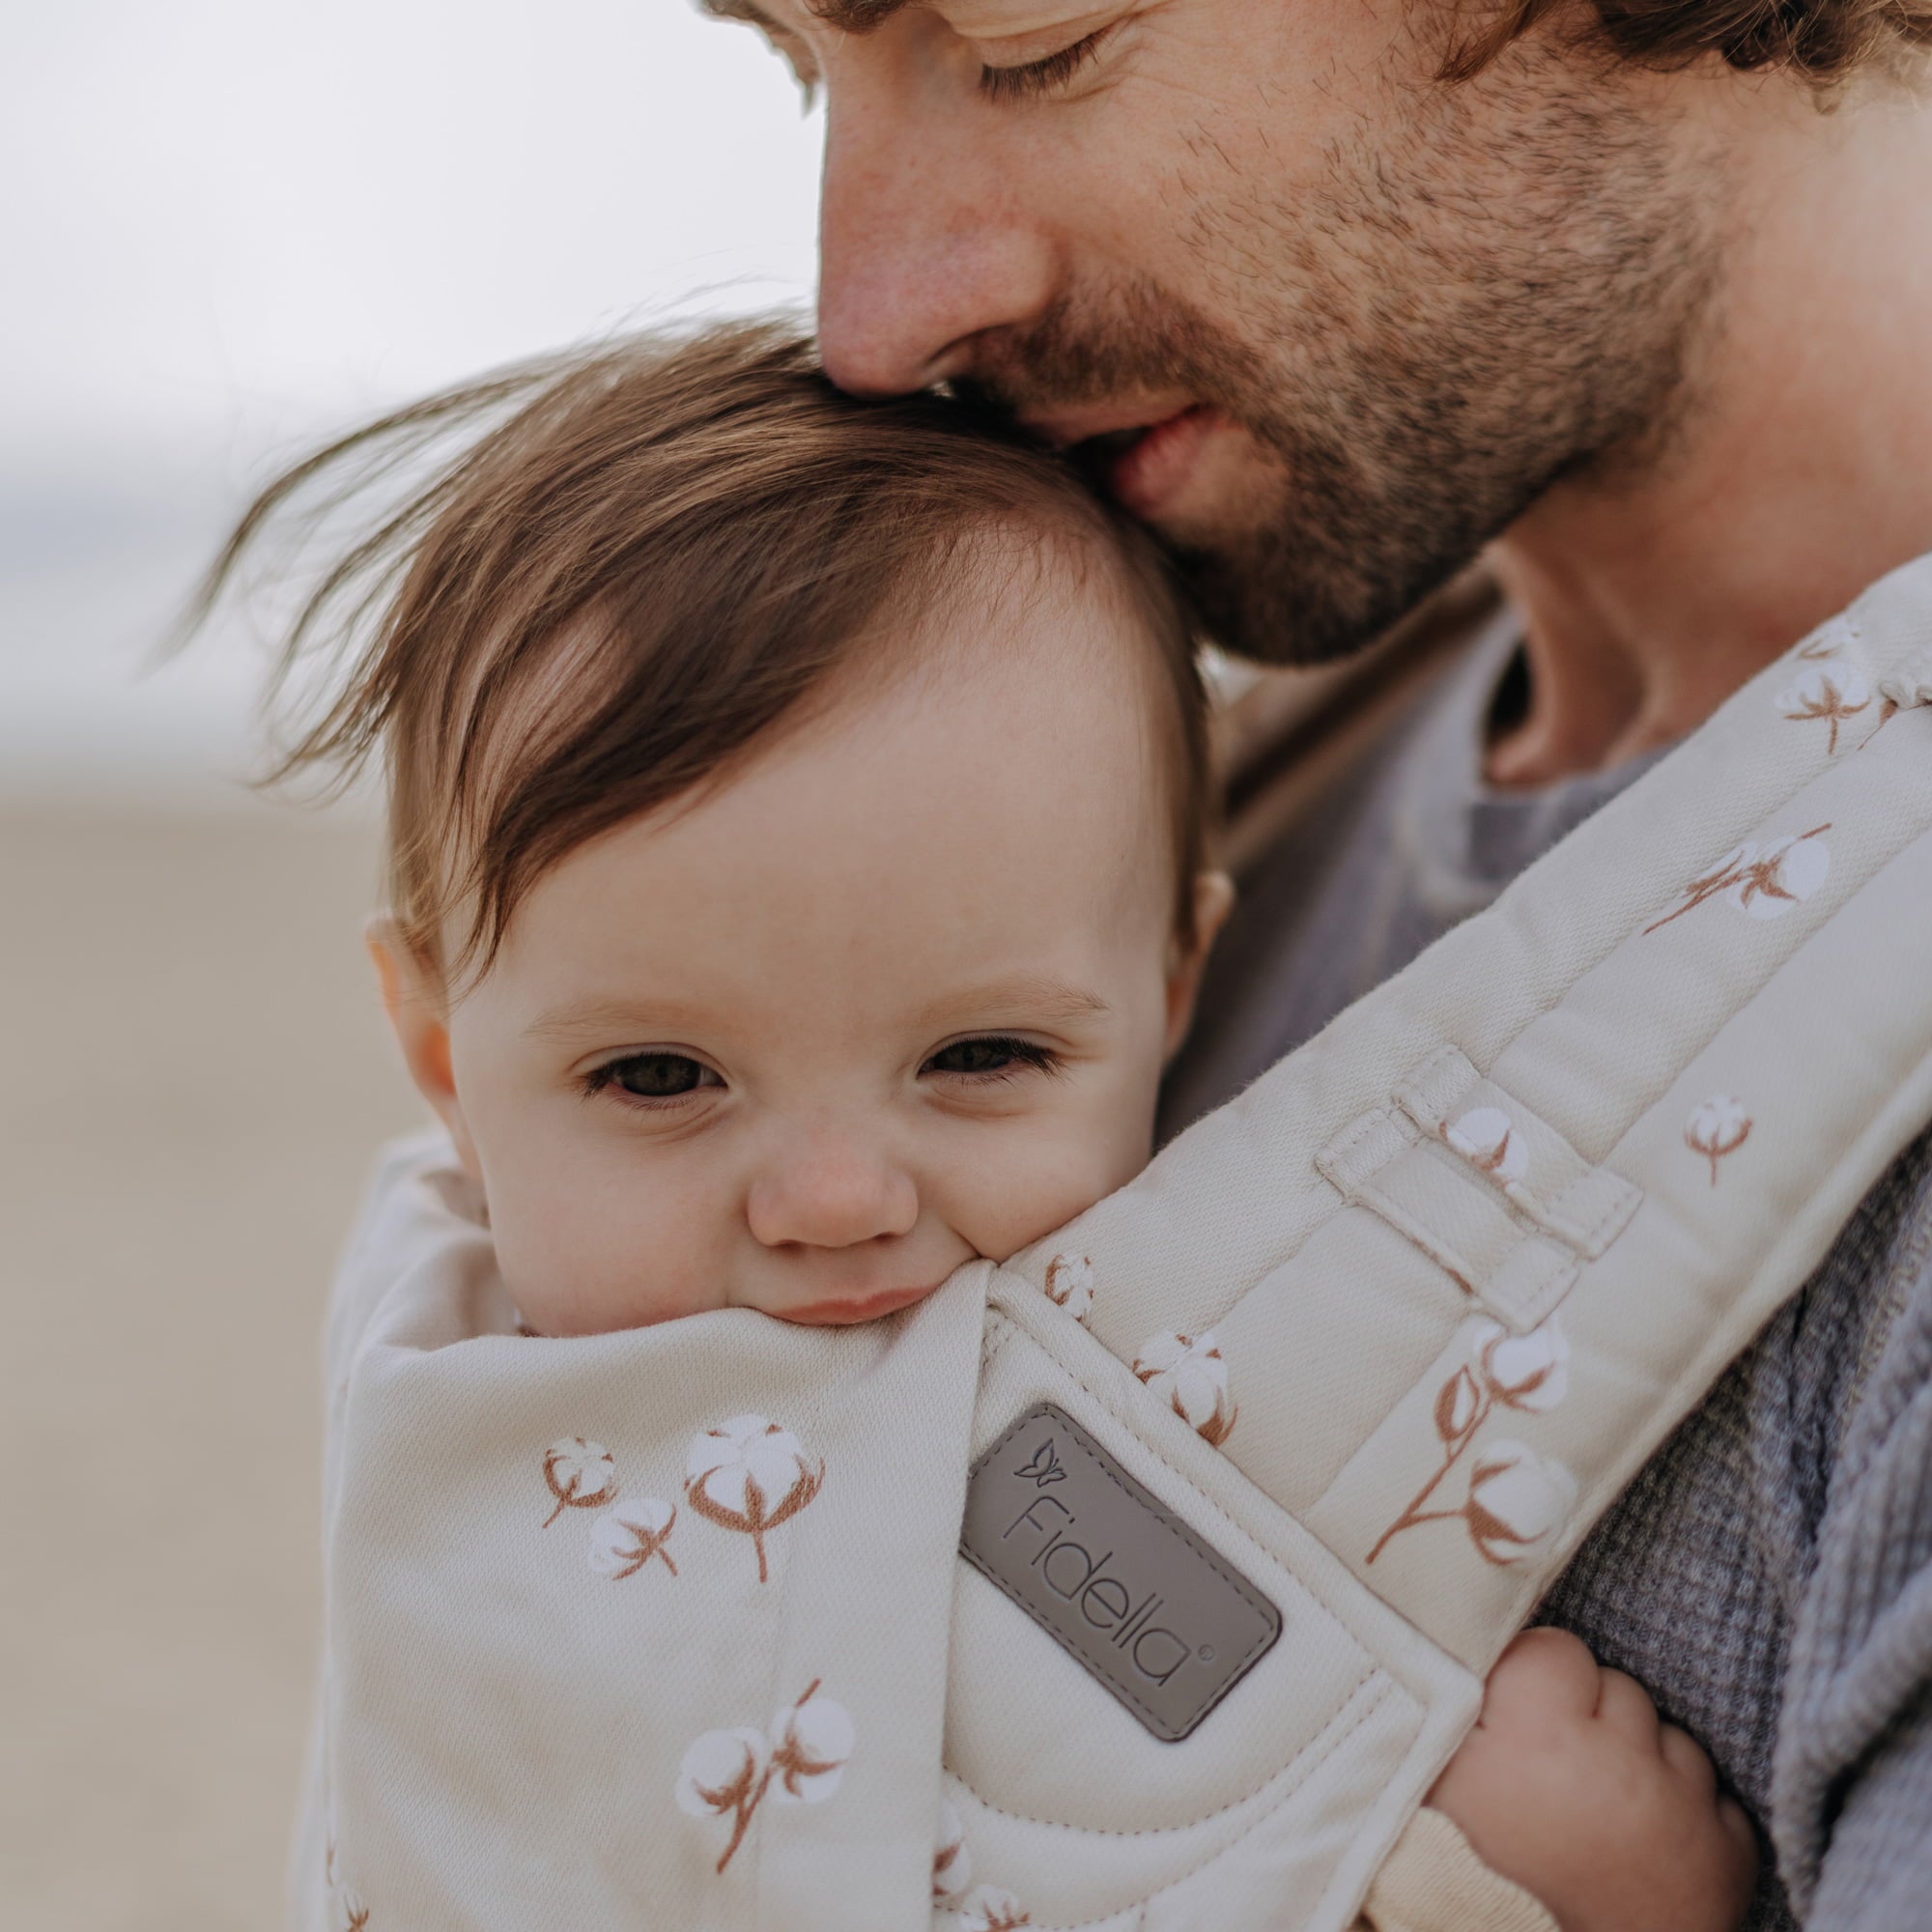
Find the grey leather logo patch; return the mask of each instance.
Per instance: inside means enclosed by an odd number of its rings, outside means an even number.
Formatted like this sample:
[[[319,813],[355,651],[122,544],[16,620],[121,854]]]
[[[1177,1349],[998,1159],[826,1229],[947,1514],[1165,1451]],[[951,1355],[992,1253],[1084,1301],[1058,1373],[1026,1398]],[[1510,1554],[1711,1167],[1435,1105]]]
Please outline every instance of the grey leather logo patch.
[[[968,1488],[960,1552],[1062,1645],[1156,1737],[1172,1743],[1184,1739],[1275,1642],[1283,1627],[1279,1609],[1130,1476],[1088,1432],[1058,1406],[1043,1403],[1022,1415],[976,1464]]]

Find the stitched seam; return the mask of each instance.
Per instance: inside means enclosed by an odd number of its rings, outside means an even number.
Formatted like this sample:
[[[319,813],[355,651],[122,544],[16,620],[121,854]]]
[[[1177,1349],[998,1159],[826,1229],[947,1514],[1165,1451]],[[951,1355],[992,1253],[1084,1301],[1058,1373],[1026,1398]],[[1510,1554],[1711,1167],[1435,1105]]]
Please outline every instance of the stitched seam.
[[[1316,1156],[1317,1169],[1352,1198],[1366,1182],[1389,1163],[1385,1160],[1368,1174],[1357,1179],[1349,1172],[1351,1158],[1362,1144],[1386,1125],[1396,1125],[1400,1130],[1401,1121],[1397,1110],[1385,1106],[1373,1109],[1358,1119]],[[1416,1143],[1410,1137],[1391,1159],[1397,1158]]]
[[[1612,1226],[1621,1216],[1626,1223],[1643,1198],[1642,1190],[1609,1168],[1589,1168],[1559,1196],[1551,1213],[1563,1217],[1572,1233],[1568,1237],[1572,1244],[1592,1250],[1613,1238]],[[1585,1224],[1571,1220],[1563,1210],[1574,1196],[1600,1178],[1610,1183],[1607,1202],[1595,1220]],[[1583,1253],[1582,1259],[1601,1259],[1601,1253]]]
[[[1350,1705],[1376,1674],[1372,1672],[1354,1686],[1346,1701],[1318,1735],[1271,1776],[1289,1780],[1277,1798],[1261,1810],[1249,1826],[1225,1844],[1200,1858],[1196,1862],[1156,1888],[1111,1910],[1102,1918],[1038,1928],[1038,1932],[1086,1932],[1127,1911],[1141,1909],[1183,1884],[1223,1858],[1266,1825],[1297,1795],[1315,1767],[1333,1755],[1351,1735],[1378,1712],[1394,1685],[1386,1679],[1380,1691],[1350,1717]],[[977,1801],[998,1815],[1057,1830],[1084,1833],[1090,1829],[1002,1810],[985,1800],[957,1771],[951,1773]],[[1192,1826],[1158,1828],[1151,1832],[1138,1833],[1091,1828],[1096,1836],[1146,1837],[1169,1831],[1187,1830],[1224,1814],[1256,1796],[1254,1791],[1194,1821]],[[1312,1766],[1301,1764],[1346,1718],[1348,1721]]]
[[[1546,1592],[1591,1529],[1601,1520],[1616,1495],[1614,1490],[1587,1520],[1578,1515],[1538,1567],[1507,1601],[1509,1620],[1520,1624],[1530,1606]],[[1681,1417],[1688,1407],[1682,1397],[1699,1372],[1694,1360],[1687,1364],[1647,1409],[1636,1433],[1640,1439],[1648,1437],[1651,1446],[1639,1463],[1649,1461],[1674,1423],[1662,1432],[1654,1431],[1655,1418],[1662,1413]],[[1813,1198],[1831,1186],[1841,1172],[1853,1150],[1847,1150],[1813,1192]],[[1893,1083],[1892,1094],[1921,1071],[1932,1055],[1929,1051],[1915,1061],[1902,1079]],[[1721,1319],[1728,1320],[1736,1305],[1735,1300]],[[1601,1485],[1604,1465],[1600,1463],[1596,1478]],[[1432,1637],[1445,1651],[1449,1646]],[[1708,1383],[1708,1367],[1702,1378]]]
[[[1016,1434],[1049,1406],[1076,1431],[1068,1439],[1131,1503],[1154,1514],[1154,1522],[1189,1548],[1252,1609],[1277,1620],[1256,1638],[1215,1695],[1194,1715],[1189,1733],[1211,1713],[1252,1665],[1278,1638],[1283,1627],[1280,1610],[1187,1527],[1171,1517],[1165,1505],[1150,1494],[1140,1494],[1083,1439],[1084,1428],[1055,1405],[1040,1404],[1022,1413],[981,1457],[980,1466],[1000,1454]],[[1166,1723],[1157,1712],[1141,1700],[1133,1690],[1095,1671],[1091,1661],[1006,1580],[986,1565],[975,1550],[962,1544],[959,1552],[1105,1688],[1157,1725]]]
[[[1420,1251],[1469,1294],[1480,1296],[1476,1268],[1452,1246],[1382,1190],[1366,1187],[1352,1198],[1353,1203],[1375,1213]]]
[[[1080,1825],[1001,1805],[987,1798],[951,1764],[945,1769],[988,1811],[1007,1819],[1050,1830],[1107,1837],[1147,1838],[1190,1832],[1252,1801],[1269,1782],[1287,1776],[1349,1715],[1350,1706],[1363,1690],[1383,1672],[1374,1662],[1350,1689],[1319,1731],[1283,1763],[1267,1773],[1256,1785],[1211,1809],[1176,1824],[1138,1829]],[[1385,1688],[1367,1707],[1371,1714],[1394,1687],[1394,1680],[1385,1678]],[[1363,1719],[1360,1715],[1349,1725],[1350,1730]]]
[[[1498,1059],[1539,1021],[1561,1007],[1584,979],[1601,967],[1633,937],[1628,930],[1605,944],[1603,950],[1582,961],[1561,988],[1527,1016],[1496,1051]],[[1246,1281],[1205,1325],[1218,1325],[1270,1275],[1293,1261],[1315,1232],[1325,1223],[1325,1217],[1317,1214],[1301,1232],[1300,1237],[1271,1258],[1251,1280]],[[1692,1044],[1660,1092],[1640,1094],[1630,1109],[1622,1130],[1626,1135],[1710,1043],[1710,1035]],[[1800,795],[1822,778],[1830,767],[1823,763],[1795,779],[1790,789],[1775,798],[1758,815],[1760,825],[1791,808]],[[1932,820],[1919,820],[1878,866],[1847,894],[1841,905],[1868,886],[1889,864],[1932,828]],[[1323,1154],[1317,1154],[1315,1164],[1324,1179],[1333,1179],[1323,1169]],[[1655,909],[1668,909],[1661,900]],[[1800,945],[1808,945],[1815,932]]]
[[[1000,1332],[986,1346],[981,1354],[980,1373],[982,1379],[1018,1330],[1017,1325],[1010,1318],[996,1310],[990,1310],[990,1317],[1001,1323]]]
[[[1151,1439],[1137,1421],[1097,1393],[1078,1371],[1029,1334],[1028,1339],[1052,1366],[1093,1401],[1231,1532],[1260,1546],[1270,1561],[1288,1573],[1295,1585],[1335,1622],[1351,1643],[1374,1662],[1376,1653],[1340,1607],[1327,1585],[1317,1583],[1241,1526],[1217,1501],[1175,1465],[1167,1454]],[[1222,1458],[1226,1467],[1271,1509],[1286,1518],[1341,1569],[1348,1582],[1370,1598],[1380,1609],[1393,1613],[1453,1662],[1461,1662],[1354,1574],[1338,1553],[1265,1492],[1231,1459]],[[1157,1414],[1167,1413],[1136,1381],[1133,1392]],[[1125,1369],[1096,1339],[1090,1337],[1117,1369]],[[1186,1427],[1176,1418],[1175,1428]]]

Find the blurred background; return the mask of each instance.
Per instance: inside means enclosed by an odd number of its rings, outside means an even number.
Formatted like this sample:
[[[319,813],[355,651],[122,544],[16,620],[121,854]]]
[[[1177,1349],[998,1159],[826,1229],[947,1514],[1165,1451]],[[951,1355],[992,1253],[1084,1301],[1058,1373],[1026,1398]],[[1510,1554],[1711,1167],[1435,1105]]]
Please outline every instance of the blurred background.
[[[281,1921],[282,1865],[316,1656],[320,1397],[316,1339],[330,1264],[375,1145],[418,1118],[382,1034],[358,939],[376,886],[374,828],[366,802],[308,811],[250,794],[261,650],[236,619],[159,666],[155,651],[224,527],[280,461],[383,407],[512,356],[641,322],[805,302],[811,285],[817,133],[783,69],[748,31],[707,23],[678,0],[363,0],[298,7],[271,0],[71,1],[9,11],[0,68],[0,1292],[6,1574],[0,1615],[0,1919],[47,1932],[254,1932]]]

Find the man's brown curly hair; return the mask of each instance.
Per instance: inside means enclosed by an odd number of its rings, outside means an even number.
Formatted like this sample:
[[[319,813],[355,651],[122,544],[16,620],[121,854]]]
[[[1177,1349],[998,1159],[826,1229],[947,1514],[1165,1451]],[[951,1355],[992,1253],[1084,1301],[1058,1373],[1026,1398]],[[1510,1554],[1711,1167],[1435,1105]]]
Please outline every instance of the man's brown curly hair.
[[[1594,0],[1595,18],[1584,37],[1616,56],[1655,67],[1679,68],[1715,53],[1740,71],[1784,71],[1829,89],[1859,71],[1908,72],[1932,45],[1932,0]],[[1505,47],[1555,12],[1563,0],[1508,0],[1498,16],[1456,48],[1442,70],[1444,79],[1464,80],[1488,66]]]

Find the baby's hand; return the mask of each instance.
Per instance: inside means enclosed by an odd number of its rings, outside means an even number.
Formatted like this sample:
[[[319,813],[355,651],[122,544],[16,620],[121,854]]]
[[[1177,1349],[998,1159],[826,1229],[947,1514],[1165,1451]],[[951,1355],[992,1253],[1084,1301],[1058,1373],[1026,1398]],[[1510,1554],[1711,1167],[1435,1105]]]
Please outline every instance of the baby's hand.
[[[1485,1862],[1539,1898],[1567,1932],[1732,1932],[1749,1899],[1757,1868],[1754,1835],[1740,1806],[1719,1795],[1710,1760],[1683,1730],[1662,1723],[1647,1692],[1625,1673],[1601,1667],[1582,1641],[1555,1630],[1535,1628],[1514,1641],[1489,1677],[1481,1718],[1427,1801],[1453,1820]]]

